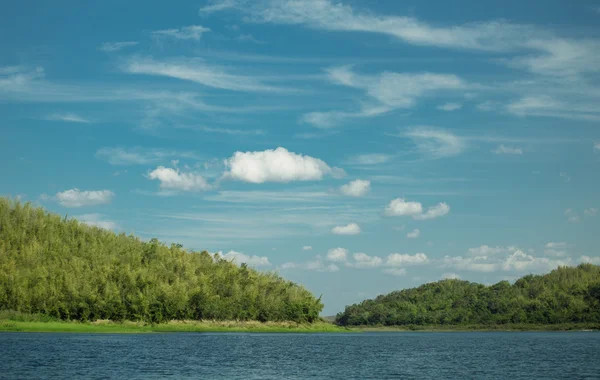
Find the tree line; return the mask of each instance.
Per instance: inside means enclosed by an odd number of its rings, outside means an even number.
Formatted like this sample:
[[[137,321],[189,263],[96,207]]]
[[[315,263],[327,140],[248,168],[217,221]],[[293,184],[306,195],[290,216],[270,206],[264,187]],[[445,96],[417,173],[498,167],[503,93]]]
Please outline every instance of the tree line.
[[[157,323],[175,319],[179,320],[192,319],[280,321],[312,322],[317,320],[324,305],[306,289],[273,273],[258,272],[244,264],[238,265],[224,259],[217,254],[189,251],[176,244],[168,246],[155,239],[144,241],[134,236],[121,234],[88,225],[47,212],[41,208],[6,198],[0,198],[0,310],[13,310],[25,313],[37,313],[63,319],[84,321],[102,319],[144,321]]]
[[[518,324],[553,324],[589,322],[594,323],[600,322],[600,266],[589,264],[582,264],[576,267],[561,267],[545,275],[528,275],[521,278],[511,285],[507,280],[490,286],[454,279],[449,279],[423,285],[416,288],[398,291],[346,307],[345,311],[337,314],[335,322],[342,326],[375,325],[395,326],[404,325],[495,325]]]

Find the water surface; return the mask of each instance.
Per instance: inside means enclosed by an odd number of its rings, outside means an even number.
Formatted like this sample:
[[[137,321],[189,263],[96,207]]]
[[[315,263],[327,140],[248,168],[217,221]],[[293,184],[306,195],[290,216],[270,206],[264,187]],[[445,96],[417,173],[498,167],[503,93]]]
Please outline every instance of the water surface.
[[[111,378],[134,379],[376,379],[420,378],[443,379],[469,378],[504,379],[600,379],[600,333],[591,332],[533,333],[478,332],[460,333],[410,333],[314,334],[179,333],[126,335],[120,334],[0,333],[0,379],[60,379],[75,378],[104,379]]]

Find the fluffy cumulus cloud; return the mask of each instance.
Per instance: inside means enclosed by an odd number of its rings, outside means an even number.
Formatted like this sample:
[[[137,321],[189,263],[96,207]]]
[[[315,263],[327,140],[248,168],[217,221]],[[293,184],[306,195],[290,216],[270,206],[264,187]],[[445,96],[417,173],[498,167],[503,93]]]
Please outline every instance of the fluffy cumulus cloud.
[[[338,248],[329,249],[326,258],[328,261],[335,262],[345,262],[347,259],[348,254],[348,250],[347,249],[338,247]]]
[[[425,213],[421,202],[407,201],[403,198],[396,198],[389,203],[385,210],[385,214],[389,216],[410,216],[414,218],[412,219],[419,220],[433,219],[449,214],[450,208],[446,203],[441,202],[434,206],[429,207]]]
[[[394,276],[399,277],[405,276],[407,273],[406,269],[404,268],[386,268],[388,269],[384,269],[383,272],[384,273]]]
[[[458,274],[449,272],[450,273],[446,273],[442,274],[442,279],[460,279],[460,276]]]
[[[395,253],[391,253],[393,254],[388,255],[385,265],[389,267],[400,267],[412,265],[420,265],[425,264],[429,262],[427,255],[423,253],[417,253],[413,255],[407,254]]]
[[[301,248],[305,251],[309,251],[312,250],[312,246],[304,246]]]
[[[360,234],[361,230],[359,225],[355,223],[350,223],[350,224],[342,226],[337,226],[332,228],[331,232],[334,234],[339,235],[356,235]]]
[[[177,168],[169,168],[162,166],[160,166],[148,173],[147,177],[151,180],[158,180],[160,183],[160,188],[164,190],[179,191],[187,191],[191,192],[196,191],[205,191],[212,188],[201,175],[191,172],[182,172]]]
[[[598,213],[598,209],[596,208],[589,208],[584,210],[584,215],[591,217],[595,217]]]
[[[370,185],[371,185],[370,181],[357,179],[341,186],[340,189],[341,193],[347,196],[360,197],[366,195],[370,190]]]
[[[283,270],[299,269],[302,270],[321,272],[335,272],[339,271],[339,267],[335,264],[331,263],[325,263],[319,255],[313,260],[302,263],[289,262],[282,264],[279,268]]]
[[[573,265],[572,259],[568,257],[555,258],[543,257],[537,257],[527,253],[517,247],[512,246],[506,247],[496,247],[482,246],[469,250],[469,255],[464,257],[460,256],[445,256],[441,261],[442,267],[468,271],[488,273],[497,272],[515,272],[519,273],[530,272],[545,272],[554,269],[558,266],[563,265]],[[564,243],[550,243],[546,246],[546,250],[562,247]]]
[[[106,219],[104,215],[96,213],[91,214],[85,214],[74,217],[81,222],[87,225],[109,230],[113,230],[118,229],[118,225],[114,222]]]
[[[76,208],[80,207],[107,204],[111,202],[115,195],[112,191],[106,190],[82,191],[77,188],[72,189],[57,193],[54,198],[63,206],[66,207]]]
[[[323,179],[324,176],[329,175],[336,177],[341,177],[345,174],[343,170],[335,167],[332,168],[320,159],[291,152],[284,148],[280,147],[274,150],[270,150],[250,152],[237,152],[230,158],[224,162],[228,169],[223,177],[236,180],[258,184],[268,182],[314,181]]]
[[[418,238],[420,235],[420,230],[418,229],[414,229],[414,230],[407,233],[406,237],[412,239]]]
[[[568,246],[567,243],[563,242],[549,242],[544,246],[544,251],[545,255],[553,257],[564,257],[568,256],[568,254],[567,250]]]
[[[263,256],[249,255],[231,250],[224,254],[221,252],[219,252],[220,256],[226,260],[232,261],[238,265],[244,263],[250,266],[258,267],[262,267],[271,266],[268,257]]]
[[[375,256],[370,256],[364,253],[361,252],[353,254],[354,262],[347,265],[349,266],[359,268],[373,268],[381,266],[383,264],[383,260],[379,257]]]
[[[522,148],[516,147],[511,147],[501,144],[495,149],[491,152],[500,155],[521,155],[524,153],[523,152]]]

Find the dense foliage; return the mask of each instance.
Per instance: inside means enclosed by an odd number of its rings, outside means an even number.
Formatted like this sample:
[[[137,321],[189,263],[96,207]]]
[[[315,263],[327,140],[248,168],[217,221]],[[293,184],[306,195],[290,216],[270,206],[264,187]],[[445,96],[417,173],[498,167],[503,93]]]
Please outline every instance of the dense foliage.
[[[337,315],[336,324],[343,325],[473,325],[533,324],[549,324],[591,322],[600,323],[600,266],[582,264],[576,267],[561,267],[544,276],[528,275],[511,284],[505,281],[489,286],[453,279],[426,284],[419,287],[395,292],[346,307],[345,311]]]
[[[30,205],[0,198],[0,310],[12,310],[28,313],[39,313],[63,319],[86,320],[106,319],[160,322],[173,319],[196,319],[314,322],[324,305],[305,289],[274,274],[258,272],[244,265],[238,266],[218,256],[203,252],[189,252],[176,245],[167,246],[154,239],[146,243],[137,238],[85,225],[73,219],[69,220]]]

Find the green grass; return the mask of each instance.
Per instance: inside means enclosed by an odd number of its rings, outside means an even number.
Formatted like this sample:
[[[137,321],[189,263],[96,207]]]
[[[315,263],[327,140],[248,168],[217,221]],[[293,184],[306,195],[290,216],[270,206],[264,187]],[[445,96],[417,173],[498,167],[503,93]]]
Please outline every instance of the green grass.
[[[569,323],[567,324],[516,324],[494,325],[417,325],[395,326],[356,326],[355,328],[364,332],[407,332],[411,331],[432,332],[445,332],[486,331],[570,331],[593,330],[600,330],[600,323]]]
[[[327,321],[323,321],[311,324],[300,324],[293,322],[226,321],[172,321],[160,324],[150,324],[143,322],[124,321],[120,322],[102,320],[93,322],[61,321],[46,315],[21,313],[13,311],[0,311],[0,331],[17,332],[55,332],[78,333],[155,333],[178,332],[225,332],[274,333],[329,333],[352,332],[428,332],[493,331],[567,331],[600,330],[600,323],[579,323],[544,325],[524,324],[490,325],[439,325],[373,326],[363,326],[341,327]]]
[[[133,322],[129,321],[115,322],[106,320],[93,322],[62,321],[52,320],[41,321],[36,318],[18,318],[4,319],[0,318],[0,331],[21,332],[61,332],[84,333],[151,333],[174,332],[254,332],[277,333],[311,333],[334,332],[347,332],[351,330],[325,322],[320,322],[309,324],[300,324],[293,322],[273,322],[241,321],[172,321],[160,324],[150,324],[142,322]]]

